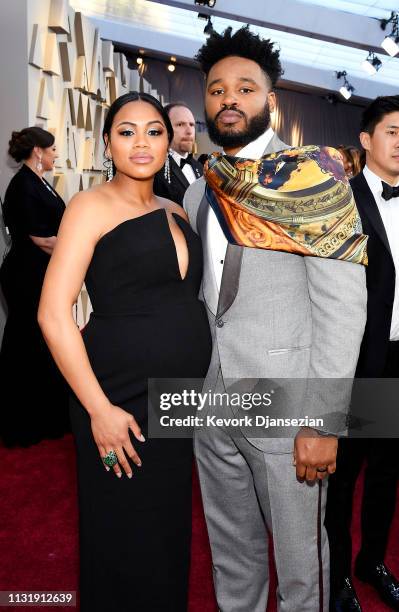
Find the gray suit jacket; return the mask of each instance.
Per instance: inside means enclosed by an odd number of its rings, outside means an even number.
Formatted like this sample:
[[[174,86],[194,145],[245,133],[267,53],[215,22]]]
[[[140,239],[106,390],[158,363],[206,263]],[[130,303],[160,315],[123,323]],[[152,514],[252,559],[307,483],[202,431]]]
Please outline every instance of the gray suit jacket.
[[[351,388],[366,320],[366,306],[367,298],[364,266],[349,262],[290,254],[228,244],[219,296],[214,275],[206,228],[209,204],[204,194],[205,182],[202,177],[191,185],[185,194],[184,205],[191,224],[201,237],[204,251],[204,272],[200,295],[206,306],[213,337],[213,353],[206,381],[206,388],[213,388],[220,369],[225,382],[235,379],[266,379],[274,381],[282,379],[297,379],[293,387],[288,385],[287,397],[295,398],[296,416],[300,407],[303,416],[326,418],[323,430],[336,433],[343,430],[342,419],[334,417],[347,411],[350,399]],[[266,452],[289,452],[292,448],[292,439],[265,438],[263,431],[251,428],[242,428],[243,434],[257,447]],[[264,154],[288,148],[275,134]]]

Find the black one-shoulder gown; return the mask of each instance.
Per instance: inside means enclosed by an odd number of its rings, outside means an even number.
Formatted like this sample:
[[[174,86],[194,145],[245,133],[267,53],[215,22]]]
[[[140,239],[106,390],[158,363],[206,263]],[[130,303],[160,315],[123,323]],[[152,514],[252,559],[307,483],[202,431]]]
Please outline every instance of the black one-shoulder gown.
[[[199,238],[184,219],[174,213],[174,219],[185,237],[189,255],[189,265],[185,279],[181,278],[175,245],[165,209],[158,209],[145,215],[123,222],[102,237],[97,244],[86,277],[86,285],[94,310],[82,334],[92,368],[109,400],[134,415],[146,437],[146,442],[140,443],[131,435],[132,441],[142,460],[142,468],[133,466],[133,479],[117,478],[114,473],[105,471],[93,438],[88,414],[75,397],[71,403],[71,420],[77,448],[80,514],[81,612],[186,612],[191,532],[191,497],[192,441],[188,439],[152,439],[147,437],[147,379],[153,377],[201,377],[206,374],[211,354],[211,339],[205,309],[197,297],[202,273],[202,252]]]

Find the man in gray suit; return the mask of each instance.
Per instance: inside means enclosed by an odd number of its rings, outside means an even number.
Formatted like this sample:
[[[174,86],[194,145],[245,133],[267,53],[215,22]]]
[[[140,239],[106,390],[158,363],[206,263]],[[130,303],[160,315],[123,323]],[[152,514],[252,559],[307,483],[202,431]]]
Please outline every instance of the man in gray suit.
[[[241,436],[233,435],[226,427],[198,428],[195,432],[195,450],[212,553],[215,589],[220,612],[265,612],[268,594],[268,531],[273,535],[274,553],[278,576],[278,608],[280,612],[322,612],[328,610],[328,543],[323,525],[327,482],[324,478],[335,469],[338,431],[331,426],[322,431],[306,428],[300,429],[294,438],[268,438],[243,428]],[[205,387],[222,392],[228,379],[349,379],[353,377],[365,323],[366,295],[364,267],[347,261],[305,256],[228,244],[214,212],[204,194],[205,182],[202,177],[188,188],[184,204],[191,223],[201,236],[204,250],[204,273],[200,296],[206,306],[214,340],[213,353]],[[264,154],[288,148],[270,128],[270,113],[275,107],[274,85],[282,72],[278,52],[269,41],[260,39],[244,27],[232,35],[231,27],[221,35],[214,33],[196,56],[206,76],[205,108],[210,137],[228,155],[257,159]],[[338,394],[330,397],[324,392],[308,394],[303,411],[309,415],[322,415],[345,409],[349,395],[339,383],[331,386]]]

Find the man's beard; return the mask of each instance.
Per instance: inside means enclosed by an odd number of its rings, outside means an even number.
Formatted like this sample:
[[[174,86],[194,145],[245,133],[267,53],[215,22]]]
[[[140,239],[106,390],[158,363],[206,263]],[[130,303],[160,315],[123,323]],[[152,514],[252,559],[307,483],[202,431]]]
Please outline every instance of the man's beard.
[[[194,141],[189,142],[187,141],[183,142],[179,141],[174,147],[174,145],[173,141],[170,148],[176,151],[180,154],[184,154],[193,152]]]
[[[247,116],[241,111],[233,107],[228,107],[222,110],[233,110],[241,115],[245,119],[246,127],[239,131],[221,132],[217,126],[217,117],[224,111],[219,111],[213,120],[205,112],[205,117],[209,136],[213,143],[224,148],[242,148],[255,140],[265,132],[270,125],[270,110],[267,101],[262,111],[248,120]]]

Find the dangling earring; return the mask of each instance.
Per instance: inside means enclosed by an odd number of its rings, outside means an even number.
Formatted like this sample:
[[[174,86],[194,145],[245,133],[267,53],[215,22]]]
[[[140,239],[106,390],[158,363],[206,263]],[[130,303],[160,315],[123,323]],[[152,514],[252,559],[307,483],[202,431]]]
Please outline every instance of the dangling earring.
[[[107,182],[112,181],[114,173],[113,172],[113,161],[110,157],[109,164],[107,171]]]
[[[41,172],[43,169],[42,158],[39,158],[39,160],[36,164],[36,168],[38,172]]]
[[[106,169],[106,172],[107,182],[111,181],[113,178],[113,163],[112,158],[108,158],[108,156],[104,162],[104,165]]]
[[[168,152],[164,166],[164,177],[167,181],[169,185],[171,182],[170,167],[170,163],[169,152]]]

